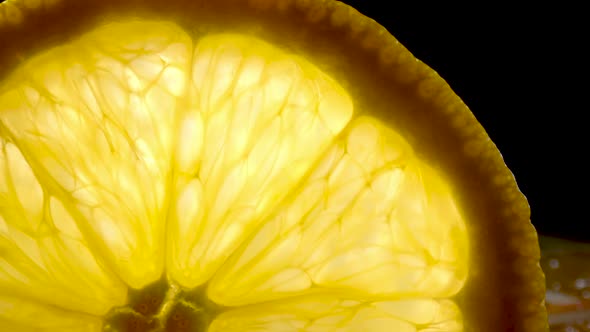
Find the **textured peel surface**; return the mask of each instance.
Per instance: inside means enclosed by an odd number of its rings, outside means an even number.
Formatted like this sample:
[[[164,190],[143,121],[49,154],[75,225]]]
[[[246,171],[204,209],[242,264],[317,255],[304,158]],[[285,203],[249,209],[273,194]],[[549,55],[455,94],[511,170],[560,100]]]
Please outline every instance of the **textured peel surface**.
[[[51,49],[29,60],[0,84],[0,292],[0,325],[25,331],[39,328],[54,331],[101,330],[101,319],[110,309],[126,304],[128,288],[140,289],[164,276],[187,290],[206,284],[209,300],[229,308],[212,321],[209,331],[462,331],[460,309],[449,299],[461,290],[467,275],[467,232],[448,183],[436,170],[419,159],[403,138],[378,120],[359,113],[345,90],[308,60],[246,35],[192,36],[171,22],[136,21],[103,25],[66,45]]]

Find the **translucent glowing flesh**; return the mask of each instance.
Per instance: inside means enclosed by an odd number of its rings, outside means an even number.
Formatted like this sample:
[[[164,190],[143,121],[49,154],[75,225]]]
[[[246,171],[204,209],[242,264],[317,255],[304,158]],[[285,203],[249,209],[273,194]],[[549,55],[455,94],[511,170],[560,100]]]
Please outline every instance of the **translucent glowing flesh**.
[[[304,58],[296,57],[252,37],[233,35],[191,36],[175,25],[151,20],[104,25],[68,45],[53,49],[28,61],[0,85],[0,294],[0,325],[23,331],[45,326],[53,331],[100,330],[100,319],[110,308],[126,303],[127,287],[140,288],[165,275],[186,289],[208,283],[207,294],[214,302],[235,308],[221,314],[211,325],[211,331],[417,331],[462,331],[460,312],[449,298],[459,292],[467,275],[467,234],[445,178],[418,159],[403,138],[373,118],[355,116],[354,103],[338,84]]]

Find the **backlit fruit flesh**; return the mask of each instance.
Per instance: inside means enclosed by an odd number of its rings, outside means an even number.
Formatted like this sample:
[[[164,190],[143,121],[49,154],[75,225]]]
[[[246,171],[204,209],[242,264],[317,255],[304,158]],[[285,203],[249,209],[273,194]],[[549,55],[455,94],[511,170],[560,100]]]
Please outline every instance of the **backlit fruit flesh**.
[[[0,326],[9,331],[423,331],[542,331],[548,329],[543,304],[544,285],[535,233],[529,221],[528,207],[496,148],[462,102],[434,72],[416,60],[380,26],[340,2],[291,0],[139,1],[10,0],[0,5],[0,186]]]

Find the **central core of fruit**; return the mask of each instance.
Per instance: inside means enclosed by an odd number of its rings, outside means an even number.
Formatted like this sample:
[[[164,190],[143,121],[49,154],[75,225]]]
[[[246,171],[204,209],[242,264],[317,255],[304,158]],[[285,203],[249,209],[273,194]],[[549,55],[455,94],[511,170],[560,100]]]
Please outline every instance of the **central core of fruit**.
[[[174,332],[189,331],[194,332],[207,331],[208,326],[219,312],[221,308],[212,302],[205,296],[203,288],[190,291],[183,291],[177,284],[169,284],[164,278],[137,291],[131,291],[128,305],[112,309],[105,317],[103,328],[104,332]]]
[[[310,60],[249,35],[189,33],[171,22],[133,20],[104,24],[74,40],[29,59],[0,84],[0,324],[10,330],[111,331],[293,331],[462,331],[462,314],[452,299],[462,288],[468,274],[467,232],[448,183],[440,171],[421,160],[403,137],[354,102],[345,88]]]

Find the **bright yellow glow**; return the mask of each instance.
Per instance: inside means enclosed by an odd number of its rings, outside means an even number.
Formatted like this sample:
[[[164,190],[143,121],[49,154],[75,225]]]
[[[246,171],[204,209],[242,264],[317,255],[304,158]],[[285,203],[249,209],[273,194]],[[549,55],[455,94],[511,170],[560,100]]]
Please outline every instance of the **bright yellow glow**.
[[[173,23],[136,21],[102,26],[67,45],[50,50],[28,61],[0,85],[0,293],[0,323],[18,326],[29,323],[33,315],[65,331],[100,329],[95,317],[125,302],[127,287],[140,288],[158,279],[162,273],[181,286],[192,288],[208,282],[208,296],[217,303],[238,307],[219,316],[211,327],[211,331],[289,331],[288,326],[298,326],[307,331],[415,331],[418,326],[429,331],[462,331],[460,312],[449,298],[460,291],[467,274],[466,230],[447,183],[434,169],[418,159],[402,137],[371,117],[355,117],[352,100],[342,87],[307,61],[249,36],[217,35],[193,38]],[[20,316],[2,307],[24,310]],[[78,311],[80,315],[61,311],[56,308]]]
[[[438,300],[424,299],[389,301],[377,301],[369,303],[353,300],[337,296],[318,295],[302,298],[298,298],[253,306],[224,313],[210,326],[210,331],[217,332],[225,331],[230,332],[253,331],[288,331],[333,332],[337,331],[408,332],[424,331],[431,332],[457,332],[462,331],[460,313],[455,305],[449,300]]]

